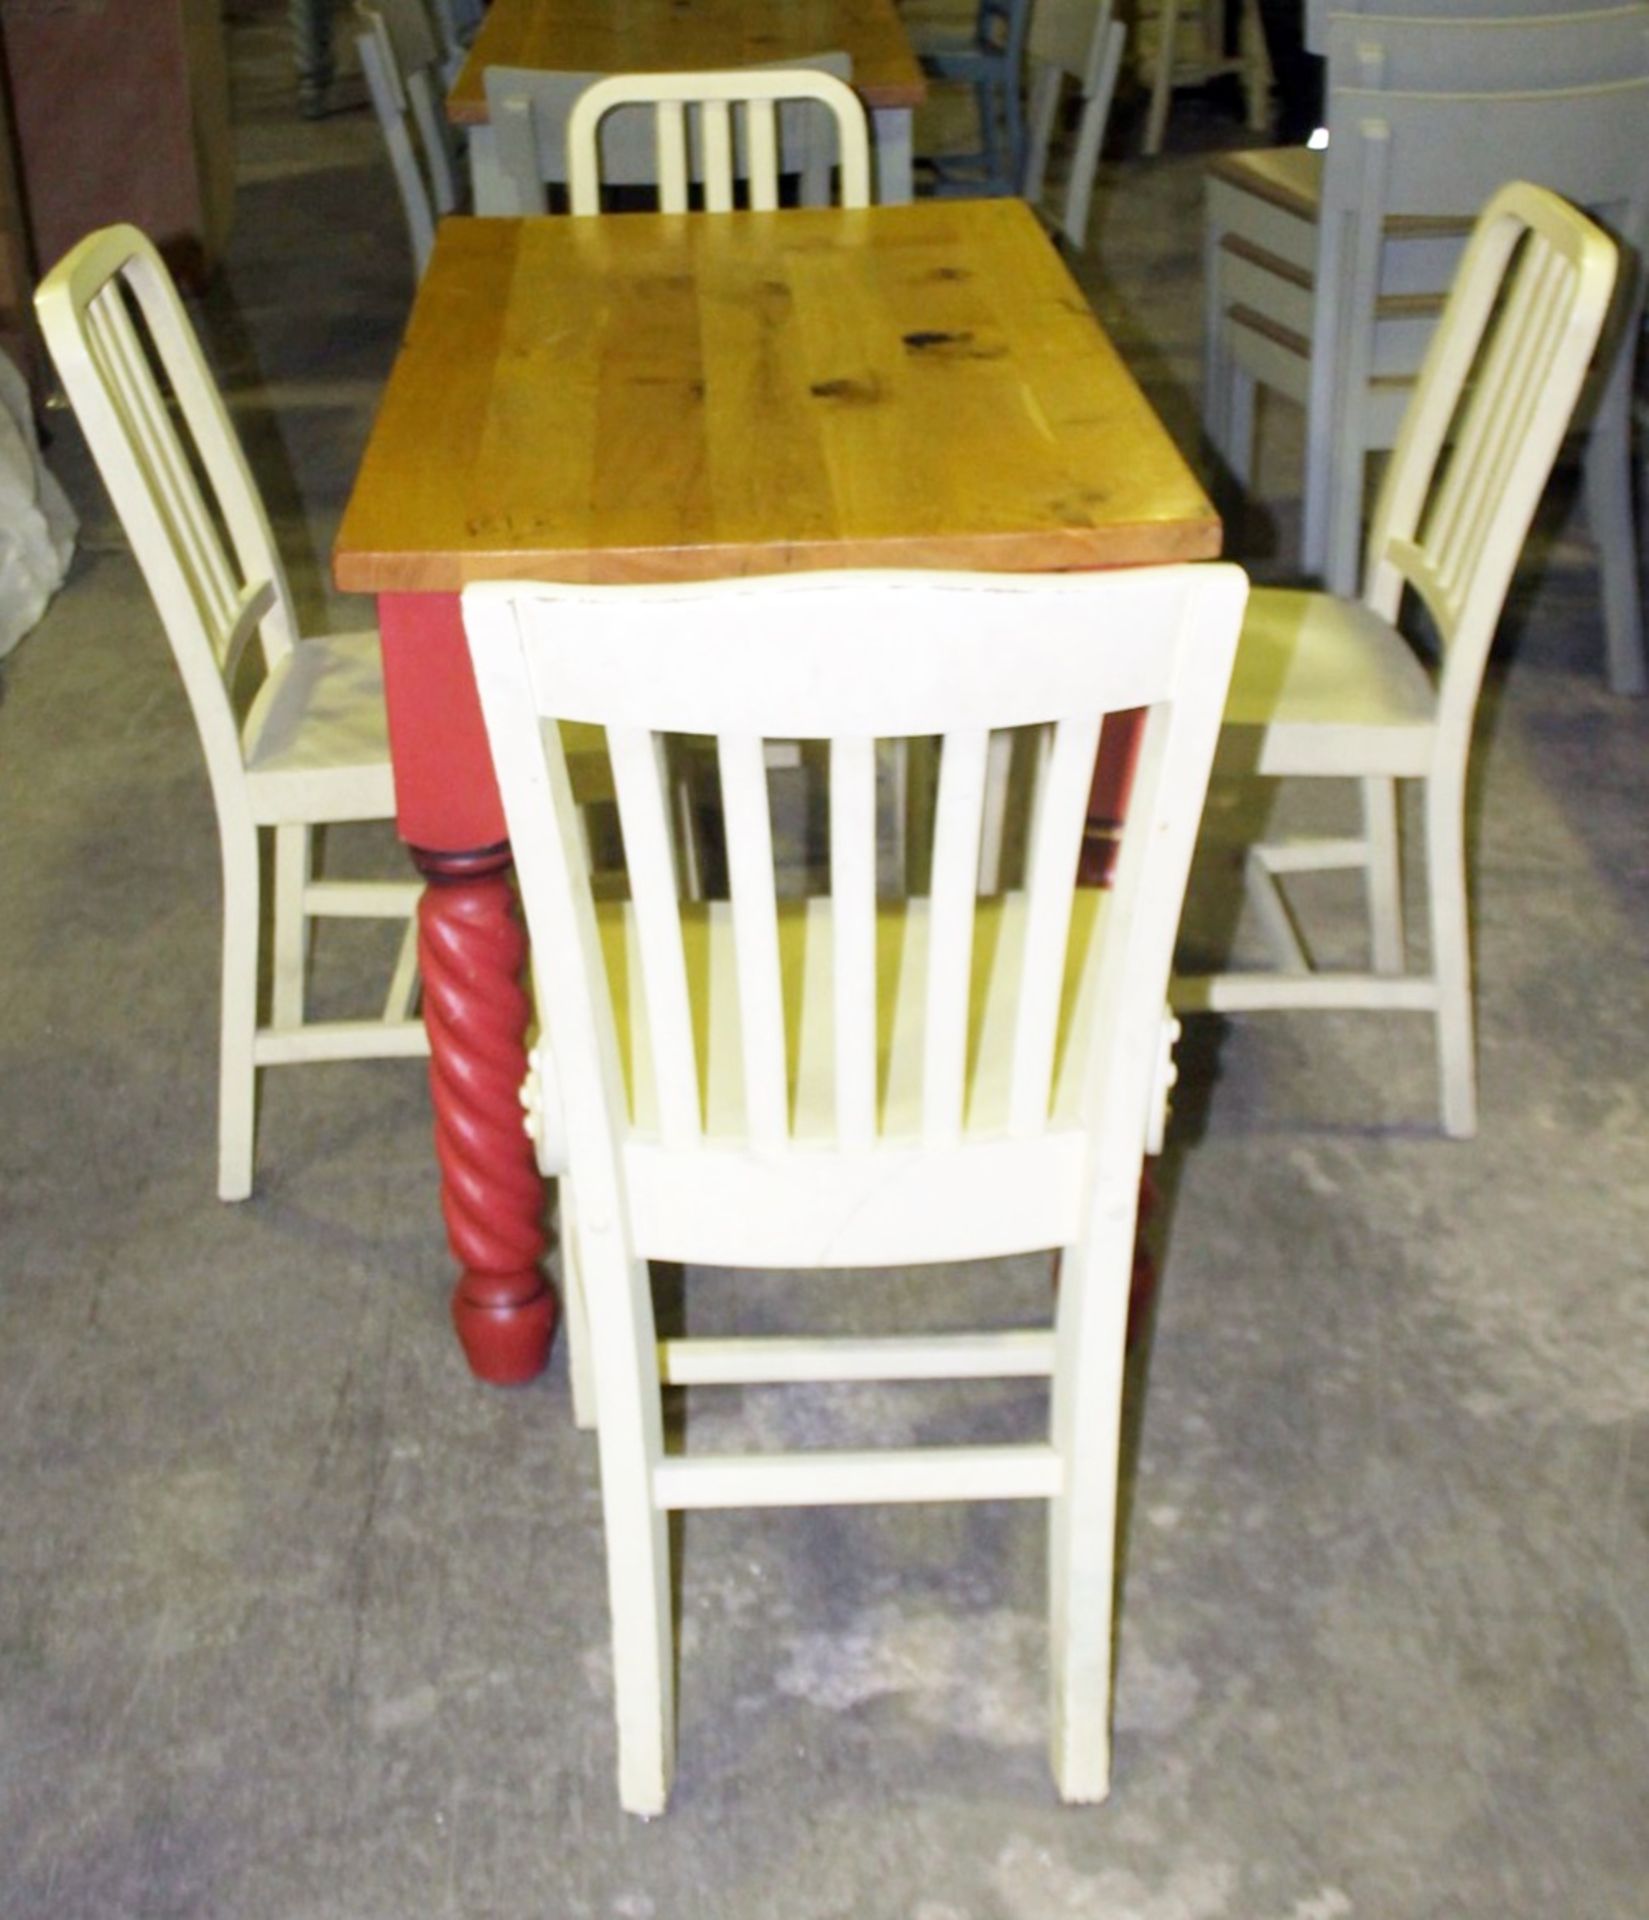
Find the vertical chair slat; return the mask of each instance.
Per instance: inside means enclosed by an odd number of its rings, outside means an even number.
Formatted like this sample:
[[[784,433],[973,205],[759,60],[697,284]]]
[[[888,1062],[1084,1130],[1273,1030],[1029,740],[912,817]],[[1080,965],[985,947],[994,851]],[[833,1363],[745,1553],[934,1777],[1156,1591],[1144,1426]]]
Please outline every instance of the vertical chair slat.
[[[690,168],[689,164],[686,109],[681,101],[659,101],[655,111],[655,129],[660,209],[666,213],[685,213],[688,209]]]
[[[772,100],[752,100],[745,111],[745,138],[750,142],[750,205],[758,213],[772,213],[779,204],[779,126],[778,111]]]
[[[1540,398],[1539,383],[1528,380],[1528,365],[1543,363],[1563,322],[1571,278],[1566,262],[1552,249],[1544,258],[1525,265],[1530,288],[1526,307],[1515,316],[1520,324],[1492,345],[1489,365],[1483,374],[1484,392],[1471,396],[1468,432],[1481,420],[1487,423],[1479,432],[1482,444],[1475,496],[1469,496],[1458,534],[1458,577],[1472,568],[1492,527],[1506,474],[1514,462]]]
[[[924,1139],[932,1145],[957,1140],[961,1135],[972,972],[974,924],[982,815],[990,734],[987,728],[954,731],[943,737],[933,847],[922,1103]]]
[[[638,939],[662,1138],[671,1147],[689,1146],[702,1135],[697,1066],[669,821],[668,784],[654,734],[645,729],[615,727],[608,730],[608,743]]]
[[[730,212],[733,207],[733,167],[730,105],[724,100],[707,100],[701,104],[699,121],[703,160],[705,207],[708,212]]]
[[[1059,722],[1039,785],[1028,855],[1026,931],[1013,1046],[1008,1131],[1019,1136],[1037,1133],[1046,1123],[1076,875],[1101,726],[1099,716]]]
[[[863,736],[832,741],[830,764],[830,864],[834,911],[833,1006],[836,1126],[839,1143],[846,1148],[868,1147],[875,1136],[877,1084],[875,740]]]
[[[719,735],[718,745],[740,1009],[747,1129],[756,1145],[778,1145],[788,1138],[787,1065],[770,812],[763,741],[754,734]]]
[[[183,555],[191,586],[218,642],[231,623],[238,595],[217,528],[212,523],[159,388],[116,279],[87,307],[87,327],[105,362],[107,381],[125,412],[134,449],[147,469],[156,498]]]
[[[1499,320],[1495,351],[1467,404],[1466,415],[1427,527],[1425,544],[1436,556],[1440,576],[1452,586],[1468,566],[1482,502],[1492,486],[1492,440],[1504,421],[1504,410],[1498,403],[1507,365],[1519,359],[1516,349],[1529,334],[1539,307],[1540,282],[1553,263],[1549,255],[1546,259],[1526,259]],[[1487,383],[1496,388],[1491,396]]]

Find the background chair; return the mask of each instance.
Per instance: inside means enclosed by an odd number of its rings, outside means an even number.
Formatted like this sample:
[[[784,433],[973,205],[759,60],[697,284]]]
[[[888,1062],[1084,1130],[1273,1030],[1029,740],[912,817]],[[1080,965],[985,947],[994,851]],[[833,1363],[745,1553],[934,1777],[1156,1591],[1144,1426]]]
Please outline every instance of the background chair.
[[[566,185],[568,124],[574,103],[592,86],[613,76],[489,67],[484,75],[490,119],[494,128],[499,170],[516,213],[541,213],[548,210],[547,187]],[[797,176],[803,205],[828,204],[837,156],[837,122],[829,110],[791,97],[779,105],[779,171]],[[599,180],[607,187],[656,190],[660,182],[650,98],[621,105],[604,114],[599,134]],[[848,54],[828,52],[781,67],[753,67],[744,73],[798,72],[825,75],[845,84],[851,77],[852,63]],[[744,180],[750,164],[740,127],[733,151],[733,175]],[[678,77],[696,88],[707,79],[736,84],[740,75]],[[693,155],[691,178],[701,179],[698,155]],[[864,123],[863,109],[851,94],[859,127]],[[848,197],[844,180],[841,204],[867,204]]]
[[[1086,244],[1093,189],[1126,42],[1126,28],[1107,0],[1040,0],[1033,15],[1029,48],[1029,137],[1022,195],[1075,252]],[[1051,152],[1062,111],[1067,80],[1075,81],[1081,103],[1075,136],[1065,163],[1057,213],[1050,214],[1044,206]]]
[[[1639,86],[1649,73],[1649,8],[1631,7],[1537,18],[1394,20],[1376,15],[1334,20],[1328,31],[1331,125],[1346,130],[1337,155],[1285,149],[1227,157],[1210,167],[1205,242],[1204,419],[1210,439],[1241,482],[1251,473],[1256,385],[1295,400],[1308,410],[1302,565],[1342,593],[1355,587],[1365,454],[1391,446],[1408,389],[1472,218],[1473,204],[1509,174],[1522,173],[1606,213],[1635,251],[1641,239],[1649,154],[1630,128],[1645,100],[1623,107],[1618,94],[1590,89]],[[1611,337],[1624,343],[1579,411],[1588,432],[1584,466],[1588,504],[1600,554],[1610,682],[1619,691],[1642,691],[1646,683],[1629,454],[1632,316],[1641,306],[1641,283],[1634,274]],[[1385,111],[1369,95],[1390,93],[1387,141],[1396,139],[1392,115],[1402,116],[1403,182],[1364,183],[1352,151],[1358,118]],[[1366,221],[1364,244],[1381,247],[1379,278],[1367,313],[1346,307],[1346,221]],[[1541,98],[1498,119],[1484,141],[1490,101],[1531,92]],[[1347,377],[1357,361],[1372,371],[1361,392]],[[1321,217],[1330,195],[1340,210],[1335,220]],[[1378,226],[1369,191],[1382,194]]]
[[[1252,847],[1246,869],[1252,905],[1278,952],[1278,971],[1176,977],[1172,1001],[1179,1012],[1306,1008],[1425,1011],[1437,1027],[1444,1131],[1459,1138],[1476,1131],[1476,1099],[1464,834],[1466,774],[1474,710],[1488,651],[1527,529],[1581,390],[1615,285],[1616,247],[1598,228],[1549,192],[1519,182],[1498,192],[1481,216],[1428,349],[1376,505],[1360,602],[1320,593],[1257,591],[1250,600],[1225,719],[1220,766],[1273,778],[1357,779],[1365,808],[1362,836]],[[1371,933],[1371,972],[1315,970],[1276,883],[1281,875],[1345,868],[1362,871]],[[1398,846],[1397,781],[1421,782],[1430,950],[1426,971],[1406,972]],[[1428,612],[1440,649],[1437,673],[1429,675],[1395,623],[1408,590]]]
[[[409,233],[416,280],[421,278],[433,245],[436,220],[459,209],[458,179],[442,107],[437,48],[420,0],[357,0],[356,15],[362,29],[356,44],[372,104],[385,141]]]
[[[693,1507],[1025,1497],[1048,1500],[1054,1772],[1067,1799],[1106,1793],[1116,1451],[1123,1342],[1142,1152],[1162,1090],[1167,967],[1246,587],[1237,569],[1211,566],[1069,576],[807,575],[672,588],[473,587],[463,613],[520,876],[578,1202],[606,1525],[623,1805],[644,1814],[663,1808],[672,1761],[672,1638],[666,1514]],[[1049,1331],[837,1340],[689,1339],[658,1344],[646,1263],[654,1259],[772,1269],[899,1265],[1063,1247],[1056,1323]],[[1030,1445],[683,1457],[663,1451],[660,1384],[996,1377],[1051,1377],[1048,1438]],[[930,896],[877,910],[873,750],[878,738],[942,735]],[[831,767],[829,895],[780,904],[761,741],[772,736],[828,741]],[[992,727],[1053,726],[1033,814],[1028,888],[998,903],[977,903],[975,880]],[[715,736],[732,885],[731,902],[683,907],[674,871],[661,737]],[[607,726],[631,881],[630,903],[599,908],[588,885],[564,760],[540,716]],[[1101,896],[1073,884],[1103,714],[1148,709],[1114,889]]]
[[[420,885],[320,879],[313,864],[314,831],[331,823],[392,819],[394,808],[376,631],[300,641],[286,580],[257,491],[173,282],[149,241],[132,227],[112,227],[89,236],[46,276],[35,299],[45,339],[168,634],[199,731],[218,818],[224,894],[218,1190],[224,1200],[245,1198],[252,1188],[255,1074],[259,1067],[315,1060],[417,1055],[428,1051],[422,1023],[411,1014],[416,982],[411,920]],[[306,1022],[303,989],[312,921],[325,915],[409,920],[380,1020]],[[258,1021],[260,902],[259,831],[274,829],[273,974],[268,1024]],[[258,660],[260,683],[242,721],[234,693],[246,654]]]
[[[971,86],[976,97],[980,148],[969,153],[930,156],[927,163],[935,173],[935,193],[965,196],[1016,194],[1026,169],[1027,144],[1023,97],[1026,52],[1034,0],[979,0],[973,30],[964,38],[935,38],[918,46],[921,65],[930,78]]]
[[[1234,55],[1226,52],[1227,8],[1221,0],[1159,0],[1156,25],[1156,50],[1142,149],[1148,158],[1161,152],[1173,90],[1176,85],[1203,85],[1224,75],[1235,75],[1243,86],[1248,126],[1257,131],[1268,128],[1271,75],[1255,0],[1241,0],[1238,22],[1238,47]],[[1183,27],[1188,15],[1193,49],[1185,51]]]
[[[1111,0],[1039,0],[1031,15],[1027,56],[1029,106],[1021,173],[1009,178],[1000,147],[996,156],[942,156],[930,163],[938,177],[937,191],[946,194],[1020,194],[1075,252],[1085,246],[1093,189],[1126,42],[1126,29]],[[1062,165],[1050,164],[1065,115],[1067,82],[1075,83],[1081,104],[1074,135]],[[1050,170],[1057,172],[1058,200],[1051,209],[1047,203]],[[998,159],[1002,170],[991,170]]]

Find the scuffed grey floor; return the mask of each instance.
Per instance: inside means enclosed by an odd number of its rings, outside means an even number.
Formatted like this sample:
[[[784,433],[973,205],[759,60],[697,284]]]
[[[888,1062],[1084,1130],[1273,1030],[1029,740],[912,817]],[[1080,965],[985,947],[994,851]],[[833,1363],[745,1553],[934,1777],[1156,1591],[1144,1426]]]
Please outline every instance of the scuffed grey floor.
[[[1591,557],[1558,485],[1504,631],[1483,712],[1474,800],[1484,1125],[1472,1146],[1435,1137],[1430,1045],[1418,1021],[1281,1017],[1191,1032],[1167,1177],[1171,1198],[1160,1309],[1132,1370],[1113,1797],[1103,1809],[1060,1809],[1046,1775],[1038,1515],[1015,1508],[690,1517],[682,1538],[681,1766],[669,1816],[647,1827],[617,1812],[595,1457],[570,1424],[564,1364],[517,1393],[472,1383],[452,1342],[421,1068],[399,1063],[270,1076],[255,1201],[229,1210],[211,1198],[217,855],[205,779],[175,673],[71,425],[59,415],[52,457],[87,518],[72,584],[4,670],[0,770],[0,1913],[8,1920],[406,1920],[406,1916],[983,1920],[1639,1919],[1649,1908],[1649,1288],[1649,891],[1649,707],[1604,693]],[[323,563],[408,296],[403,236],[369,122],[360,114],[296,121],[278,5],[241,0],[234,28],[243,179],[232,261],[202,318],[314,620],[364,616],[328,594]],[[1231,122],[1186,104],[1162,165],[1110,167],[1085,280],[1173,428],[1195,452],[1197,147],[1236,137]],[[850,1295],[872,1313],[1033,1318],[1047,1302],[1044,1263],[1001,1271],[746,1287],[766,1325],[826,1322]],[[823,1392],[793,1410],[767,1394],[693,1404],[692,1444],[714,1444],[741,1406],[761,1436],[814,1441],[836,1431],[842,1401]],[[890,1438],[960,1432],[956,1403],[887,1388],[868,1396],[873,1430]],[[665,1289],[694,1327],[727,1323],[726,1278],[693,1274]],[[1286,565],[1293,503],[1233,525],[1241,550]],[[1036,1401],[1012,1387],[979,1396],[991,1432],[1023,1431]],[[342,1000],[369,956],[335,945],[319,991]],[[1264,472],[1286,496],[1293,422],[1277,418]],[[1318,903],[1332,942],[1346,906],[1329,886]],[[1203,918],[1223,918],[1217,857]],[[348,858],[394,858],[368,836]]]

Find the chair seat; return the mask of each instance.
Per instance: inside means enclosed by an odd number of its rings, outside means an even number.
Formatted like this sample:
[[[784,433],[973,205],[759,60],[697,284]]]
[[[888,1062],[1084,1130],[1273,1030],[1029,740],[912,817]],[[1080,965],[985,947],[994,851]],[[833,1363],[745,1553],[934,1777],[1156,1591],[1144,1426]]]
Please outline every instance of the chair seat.
[[[254,815],[261,824],[391,818],[394,802],[378,636],[374,629],[303,641],[270,672],[249,713],[243,738]]]
[[[949,1256],[934,1238],[941,1219],[958,1258],[1067,1244],[1076,1233],[1087,1164],[1076,1092],[1092,1008],[1078,985],[1108,894],[1085,888],[1075,894],[1049,1134],[1028,1141],[1008,1137],[1007,1121],[1013,1030],[1025,926],[1026,896],[1015,893],[977,903],[966,1127],[949,1155],[922,1146],[921,1122],[928,900],[890,903],[878,913],[878,1075],[882,1143],[860,1154],[834,1145],[832,984],[833,904],[828,897],[779,903],[779,939],[786,994],[799,1004],[790,1029],[791,1148],[760,1153],[746,1145],[740,1005],[731,908],[726,901],[684,907],[684,942],[705,1101],[703,1149],[689,1157],[661,1146],[637,929],[629,902],[597,903],[609,980],[626,982],[626,1002],[614,1010],[632,1111],[626,1170],[638,1246],[654,1259],[724,1261],[727,1218],[738,1216],[749,1264],[783,1267],[884,1264],[899,1221],[914,1223],[927,1260]],[[907,1137],[913,1150],[907,1167],[888,1153],[887,1142]]]
[[[1430,766],[1436,703],[1432,681],[1402,634],[1362,604],[1318,591],[1254,590],[1249,599],[1224,719],[1219,764],[1224,771],[1241,767],[1267,776],[1306,774],[1422,776]]]
[[[255,819],[261,824],[393,818],[395,810],[378,633],[371,629],[303,641],[269,676],[254,702],[244,734],[248,779]],[[612,797],[612,786],[603,730],[570,723],[562,728],[575,792],[581,804]]]
[[[1320,205],[1323,164],[1323,152],[1300,146],[1243,150],[1222,154],[1210,161],[1206,170],[1209,180],[1257,197],[1300,220],[1315,223]]]

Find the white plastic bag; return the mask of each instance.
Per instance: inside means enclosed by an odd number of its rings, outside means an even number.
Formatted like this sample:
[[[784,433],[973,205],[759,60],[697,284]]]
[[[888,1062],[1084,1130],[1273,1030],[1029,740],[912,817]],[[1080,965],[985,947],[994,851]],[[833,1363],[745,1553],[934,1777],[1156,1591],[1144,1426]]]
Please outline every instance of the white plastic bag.
[[[39,619],[67,571],[79,522],[60,486],[41,462],[26,382],[4,353],[0,353],[0,658],[5,656]]]

